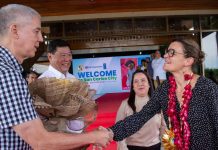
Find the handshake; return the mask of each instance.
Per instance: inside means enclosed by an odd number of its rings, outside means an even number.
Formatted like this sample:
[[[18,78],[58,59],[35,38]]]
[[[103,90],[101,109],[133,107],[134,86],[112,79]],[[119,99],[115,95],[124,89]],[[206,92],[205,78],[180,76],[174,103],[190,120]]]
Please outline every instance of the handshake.
[[[102,150],[102,149],[107,147],[110,143],[111,142],[113,141],[113,137],[114,135],[112,130],[108,128],[105,128],[101,126],[99,126],[98,129],[95,130],[90,133],[93,134],[95,140],[93,144],[93,148],[91,149],[96,150]]]

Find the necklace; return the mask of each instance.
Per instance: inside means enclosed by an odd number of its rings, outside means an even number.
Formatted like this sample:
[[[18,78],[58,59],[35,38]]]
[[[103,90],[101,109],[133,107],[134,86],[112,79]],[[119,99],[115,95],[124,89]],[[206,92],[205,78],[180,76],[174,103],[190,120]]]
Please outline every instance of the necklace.
[[[191,134],[189,125],[187,120],[188,116],[188,113],[189,105],[192,95],[191,86],[190,82],[193,77],[193,74],[190,75],[186,74],[185,73],[184,78],[184,79],[189,82],[187,84],[184,88],[183,97],[182,95],[183,101],[183,102],[181,106],[181,110],[179,115],[176,111],[176,97],[175,99],[176,93],[176,82],[174,77],[172,76],[169,77],[170,89],[169,87],[168,96],[169,97],[168,108],[167,113],[169,117],[170,122],[172,127],[168,130],[166,132],[163,136],[162,140],[164,145],[164,148],[168,150],[178,150],[176,149],[183,150],[187,150],[189,149],[190,141],[189,143],[190,136]],[[178,115],[180,118],[180,122],[177,117]]]

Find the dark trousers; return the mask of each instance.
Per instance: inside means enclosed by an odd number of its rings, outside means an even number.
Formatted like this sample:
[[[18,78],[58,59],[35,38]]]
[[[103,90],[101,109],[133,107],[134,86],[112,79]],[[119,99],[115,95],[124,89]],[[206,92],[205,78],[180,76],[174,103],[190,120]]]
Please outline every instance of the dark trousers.
[[[161,148],[161,143],[159,143],[152,146],[148,147],[135,146],[131,145],[127,145],[128,149],[131,150],[160,150]]]

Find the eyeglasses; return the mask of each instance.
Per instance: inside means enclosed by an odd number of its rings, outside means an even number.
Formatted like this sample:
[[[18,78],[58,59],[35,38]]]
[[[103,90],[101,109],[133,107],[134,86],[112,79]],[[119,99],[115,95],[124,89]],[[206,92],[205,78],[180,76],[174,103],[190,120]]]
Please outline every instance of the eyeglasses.
[[[174,49],[166,49],[165,52],[166,55],[167,53],[169,57],[172,57],[176,54],[180,54],[184,55],[184,53],[175,52],[177,51]]]

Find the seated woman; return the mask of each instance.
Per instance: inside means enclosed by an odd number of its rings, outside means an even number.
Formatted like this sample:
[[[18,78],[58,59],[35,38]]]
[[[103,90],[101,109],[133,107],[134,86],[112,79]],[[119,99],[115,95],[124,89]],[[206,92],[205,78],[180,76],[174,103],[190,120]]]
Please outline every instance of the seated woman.
[[[161,145],[160,141],[161,133],[161,129],[165,130],[165,123],[163,118],[161,114],[159,114],[161,113],[157,114],[153,117],[145,124],[143,126],[140,130],[131,136],[130,136],[121,142],[118,143],[118,150],[139,150],[143,149],[150,150],[160,150]],[[123,101],[121,104],[117,113],[116,122],[122,120],[128,116],[132,115],[134,113],[138,112],[142,109],[144,105],[146,105],[150,98],[151,94],[152,91],[150,87],[151,83],[148,76],[144,71],[138,70],[133,74],[129,98]]]

